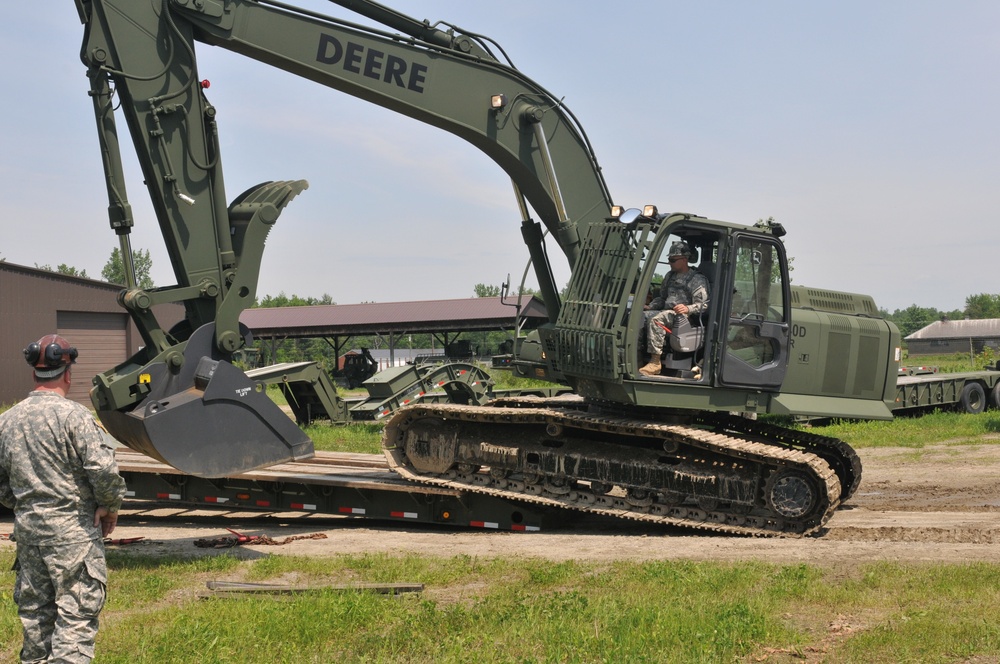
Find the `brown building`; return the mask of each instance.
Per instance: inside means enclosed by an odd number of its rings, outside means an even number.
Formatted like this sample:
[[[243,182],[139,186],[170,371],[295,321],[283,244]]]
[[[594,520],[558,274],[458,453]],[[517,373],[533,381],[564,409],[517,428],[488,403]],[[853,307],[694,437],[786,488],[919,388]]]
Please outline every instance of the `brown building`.
[[[47,334],[60,334],[79,350],[79,358],[73,372],[74,379],[70,398],[90,407],[89,392],[92,377],[117,365],[142,347],[142,340],[125,311],[117,302],[120,286],[101,281],[64,275],[0,261],[0,404],[12,404],[22,399],[32,388],[32,379],[21,350],[28,344]],[[177,304],[157,309],[161,324],[168,328],[183,317],[183,309]]]
[[[952,320],[935,321],[935,322],[909,335],[905,339],[909,355],[972,353],[978,354],[988,347],[995,351],[1000,349],[1000,319]]]

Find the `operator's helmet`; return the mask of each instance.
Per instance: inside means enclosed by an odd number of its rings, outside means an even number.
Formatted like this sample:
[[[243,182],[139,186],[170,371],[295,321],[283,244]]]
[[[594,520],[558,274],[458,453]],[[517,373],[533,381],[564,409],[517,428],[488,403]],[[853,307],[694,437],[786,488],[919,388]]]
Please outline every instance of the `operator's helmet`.
[[[690,258],[693,254],[693,253],[689,245],[683,241],[674,241],[671,246],[668,255],[669,257],[680,256],[684,256]]]
[[[33,367],[35,375],[40,378],[53,378],[63,373],[68,366],[75,363],[79,353],[76,348],[71,346],[68,341],[59,335],[51,334],[42,337],[37,341],[30,344],[23,351],[26,361]]]

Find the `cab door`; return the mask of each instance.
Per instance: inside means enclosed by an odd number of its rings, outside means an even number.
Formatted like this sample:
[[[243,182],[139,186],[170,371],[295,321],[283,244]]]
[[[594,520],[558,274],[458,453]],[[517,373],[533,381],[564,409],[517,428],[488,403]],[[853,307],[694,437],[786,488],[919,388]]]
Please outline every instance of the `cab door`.
[[[727,279],[729,287],[725,292],[729,299],[723,303],[728,310],[720,319],[724,324],[724,335],[721,341],[721,355],[717,376],[719,385],[779,390],[785,375],[788,361],[790,332],[790,300],[786,260],[783,245],[775,239],[761,235],[740,233],[734,235]]]

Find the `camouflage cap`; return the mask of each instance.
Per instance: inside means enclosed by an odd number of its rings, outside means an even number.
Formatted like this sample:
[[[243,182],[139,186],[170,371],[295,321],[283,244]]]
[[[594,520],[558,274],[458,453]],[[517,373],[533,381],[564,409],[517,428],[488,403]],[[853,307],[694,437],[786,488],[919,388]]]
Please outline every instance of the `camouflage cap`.
[[[668,255],[671,257],[676,256],[682,256],[691,257],[693,253],[689,245],[683,241],[676,241],[672,243]]]

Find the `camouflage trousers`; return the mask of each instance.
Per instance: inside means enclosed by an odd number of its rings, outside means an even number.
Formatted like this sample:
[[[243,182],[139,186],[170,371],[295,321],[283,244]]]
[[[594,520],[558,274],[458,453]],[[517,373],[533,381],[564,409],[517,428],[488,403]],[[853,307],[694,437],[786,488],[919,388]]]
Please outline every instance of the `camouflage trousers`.
[[[103,541],[88,541],[56,546],[36,546],[17,542],[15,567],[16,573],[14,596],[23,629],[23,643],[20,657],[22,662],[87,663],[93,658],[99,614],[103,607],[106,595],[107,570]]]
[[[647,345],[647,351],[651,354],[658,354],[662,353],[667,334],[667,329],[672,329],[678,314],[671,309],[656,311],[648,311],[644,312],[646,323]]]

